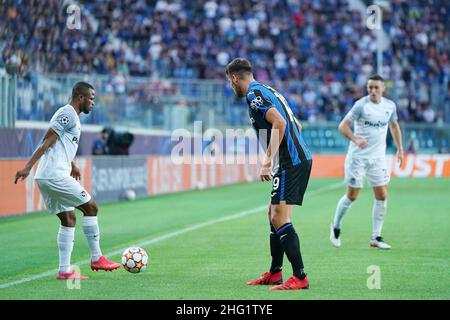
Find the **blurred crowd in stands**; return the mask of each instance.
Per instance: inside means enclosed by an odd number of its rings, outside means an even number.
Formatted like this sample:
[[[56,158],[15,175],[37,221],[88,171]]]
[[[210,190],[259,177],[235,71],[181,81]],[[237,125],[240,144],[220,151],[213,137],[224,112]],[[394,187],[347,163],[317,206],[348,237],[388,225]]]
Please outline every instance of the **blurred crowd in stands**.
[[[285,93],[294,111],[301,119],[313,122],[317,120],[339,121],[355,100],[365,94],[365,83],[368,76],[376,72],[375,64],[377,43],[374,33],[365,26],[365,18],[360,11],[350,8],[347,0],[194,0],[190,1],[152,0],[79,0],[81,29],[68,29],[67,0],[4,0],[0,8],[0,64],[24,76],[31,72],[42,72],[103,74],[111,77],[111,90],[119,94],[127,91],[127,82],[130,76],[142,76],[154,79],[175,78],[224,79],[224,66],[235,57],[246,57],[252,61],[258,81],[271,83]],[[391,43],[384,53],[384,74],[389,89],[395,88],[399,116],[401,120],[415,122],[450,122],[450,88],[450,23],[447,0],[392,0],[388,6],[383,6],[383,29]]]

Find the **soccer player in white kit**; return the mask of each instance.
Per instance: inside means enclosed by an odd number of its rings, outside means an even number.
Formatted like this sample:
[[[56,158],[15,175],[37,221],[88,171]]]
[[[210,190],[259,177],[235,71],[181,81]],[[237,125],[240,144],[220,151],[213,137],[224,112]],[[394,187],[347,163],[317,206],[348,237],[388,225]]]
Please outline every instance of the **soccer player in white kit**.
[[[99,242],[100,235],[97,217],[98,209],[97,204],[78,181],[82,175],[74,160],[78,147],[81,131],[79,115],[81,112],[88,114],[93,110],[95,94],[94,88],[86,82],[77,82],[72,90],[72,98],[70,103],[58,109],[51,119],[50,126],[45,135],[42,142],[26,165],[16,173],[15,184],[19,179],[24,180],[29,174],[35,163],[39,160],[39,164],[34,178],[38,186],[47,208],[51,212],[57,215],[61,222],[57,238],[59,253],[59,271],[57,275],[57,280],[76,279],[87,279],[71,269],[70,262],[73,247],[76,221],[75,207],[83,212],[83,230],[89,245],[91,253],[91,269],[110,271],[117,269],[121,265],[107,259],[102,255]]]
[[[387,209],[387,188],[390,178],[385,157],[387,129],[389,125],[397,150],[396,156],[400,165],[404,159],[401,132],[397,119],[396,106],[394,102],[382,96],[385,89],[384,79],[379,74],[370,77],[367,83],[368,95],[356,101],[351,109],[341,122],[338,131],[351,141],[345,161],[345,182],[347,186],[347,192],[338,202],[333,223],[330,226],[330,240],[335,247],[341,247],[341,223],[344,216],[356,199],[363,185],[363,177],[367,179],[369,186],[373,188],[375,198],[372,211],[372,234],[369,246],[384,249],[391,249],[390,245],[385,242],[381,236],[382,228]],[[354,122],[354,134],[349,127]]]

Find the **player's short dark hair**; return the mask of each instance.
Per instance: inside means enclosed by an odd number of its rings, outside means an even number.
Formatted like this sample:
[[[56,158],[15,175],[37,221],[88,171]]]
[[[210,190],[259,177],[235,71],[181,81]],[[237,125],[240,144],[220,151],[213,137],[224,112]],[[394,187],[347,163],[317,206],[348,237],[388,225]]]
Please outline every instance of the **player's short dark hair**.
[[[89,89],[95,90],[94,89],[94,87],[90,84],[86,82],[84,82],[80,81],[82,82],[77,82],[74,86],[72,90],[72,98],[75,98],[80,95],[87,96],[89,93]]]
[[[371,76],[370,76],[368,80],[372,80],[385,82],[384,81],[384,80],[380,75],[376,74],[375,74]]]
[[[238,74],[240,77],[246,74],[252,74],[253,72],[251,63],[247,59],[241,58],[236,58],[228,64],[225,69],[225,72],[227,76],[229,76],[233,74]]]

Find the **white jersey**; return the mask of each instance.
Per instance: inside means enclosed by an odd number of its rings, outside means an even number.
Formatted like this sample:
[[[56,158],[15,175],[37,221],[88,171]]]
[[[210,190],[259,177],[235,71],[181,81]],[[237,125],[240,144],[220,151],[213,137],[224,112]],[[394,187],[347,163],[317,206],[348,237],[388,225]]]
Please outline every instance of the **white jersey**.
[[[375,103],[370,100],[369,96],[365,96],[354,103],[353,106],[345,118],[354,122],[354,135],[366,140],[368,142],[368,146],[363,149],[359,148],[355,143],[350,142],[347,156],[355,158],[374,159],[385,157],[386,149],[386,141],[388,126],[388,124],[397,121],[396,106],[394,102],[386,98],[382,97],[380,103]]]
[[[49,148],[46,151],[40,159],[38,167],[34,179],[57,179],[66,177],[70,177],[71,169],[71,163],[74,159],[76,155],[78,147],[81,131],[81,126],[79,116],[73,107],[69,104],[57,110],[50,121],[50,126],[59,136],[56,142]]]

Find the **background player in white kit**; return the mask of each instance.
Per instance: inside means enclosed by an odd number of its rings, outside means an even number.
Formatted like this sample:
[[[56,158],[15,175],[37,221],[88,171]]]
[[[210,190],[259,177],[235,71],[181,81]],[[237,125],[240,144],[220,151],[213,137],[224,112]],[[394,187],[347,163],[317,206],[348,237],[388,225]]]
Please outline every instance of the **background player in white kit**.
[[[81,131],[79,116],[81,112],[88,114],[93,110],[95,94],[94,88],[86,82],[77,82],[72,90],[72,98],[69,104],[58,109],[50,121],[50,127],[47,131],[40,146],[35,151],[26,165],[16,173],[15,184],[20,179],[24,180],[29,174],[35,163],[40,159],[35,178],[48,210],[57,215],[61,222],[57,238],[59,253],[59,270],[57,280],[74,279],[87,279],[71,269],[70,264],[71,254],[73,247],[76,219],[75,207],[83,212],[83,230],[89,245],[91,253],[91,269],[111,271],[119,268],[120,264],[108,260],[102,255],[99,242],[100,236],[97,218],[98,207],[89,194],[78,181],[81,177],[81,173],[74,160],[78,147]]]
[[[345,181],[347,185],[347,192],[338,202],[333,223],[330,226],[330,240],[335,247],[341,247],[341,222],[344,216],[351,206],[352,202],[356,200],[360,190],[363,186],[363,180],[365,176],[373,190],[375,198],[372,211],[372,234],[370,246],[388,250],[392,247],[385,242],[381,236],[381,232],[387,208],[387,185],[390,179],[390,174],[387,169],[386,156],[385,158],[387,129],[389,125],[397,150],[396,156],[401,166],[403,159],[403,151],[401,133],[397,119],[396,106],[394,102],[381,96],[385,90],[384,79],[377,74],[369,78],[367,85],[368,95],[355,102],[352,108],[339,125],[339,130],[350,142],[345,162]],[[354,125],[354,133],[349,129],[353,121]]]

